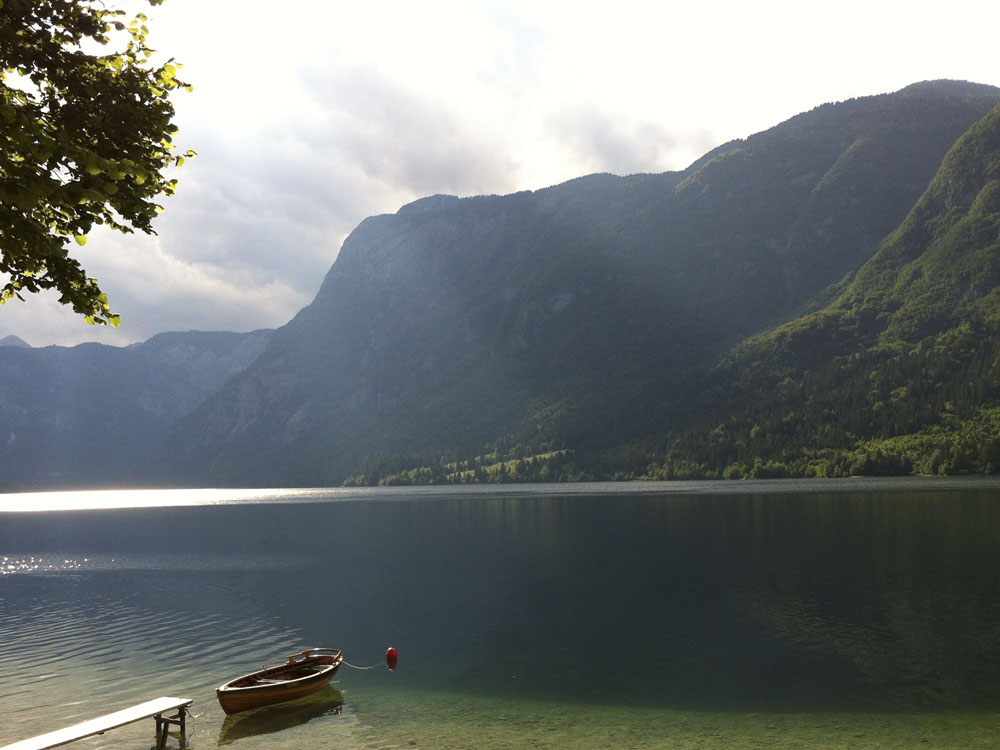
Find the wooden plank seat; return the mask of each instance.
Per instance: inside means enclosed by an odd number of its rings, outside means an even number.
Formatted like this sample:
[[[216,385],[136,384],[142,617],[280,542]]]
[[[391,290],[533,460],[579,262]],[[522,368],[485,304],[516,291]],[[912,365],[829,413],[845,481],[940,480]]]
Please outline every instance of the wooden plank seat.
[[[164,747],[170,725],[175,725],[180,728],[181,746],[185,746],[185,723],[186,709],[192,704],[193,699],[166,697],[160,697],[131,707],[31,738],[23,740],[4,746],[1,750],[45,750],[77,741],[81,739],[106,732],[116,728],[152,717],[156,718],[156,746],[160,748]],[[174,711],[178,712],[172,716],[163,715]]]

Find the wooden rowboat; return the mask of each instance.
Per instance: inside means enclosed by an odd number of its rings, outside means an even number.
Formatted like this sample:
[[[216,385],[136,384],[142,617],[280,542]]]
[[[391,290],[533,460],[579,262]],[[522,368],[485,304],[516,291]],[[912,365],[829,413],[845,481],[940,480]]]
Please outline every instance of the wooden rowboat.
[[[267,705],[297,699],[317,691],[329,683],[343,662],[342,650],[327,648],[311,648],[287,657],[287,662],[275,667],[266,668],[234,679],[217,688],[217,697],[226,715]]]

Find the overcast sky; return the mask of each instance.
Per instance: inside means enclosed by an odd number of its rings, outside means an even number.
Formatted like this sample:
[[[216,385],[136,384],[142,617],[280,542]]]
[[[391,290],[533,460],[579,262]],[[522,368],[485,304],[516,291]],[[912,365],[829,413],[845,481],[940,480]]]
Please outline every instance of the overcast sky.
[[[123,322],[119,330],[89,326],[46,294],[0,306],[0,339],[13,333],[34,346],[99,341],[119,346],[146,339],[161,331],[242,330],[281,326],[313,298],[347,234],[366,216],[393,212],[411,200],[438,192],[464,196],[538,189],[598,170],[624,174],[682,169],[715,145],[763,130],[822,103],[893,91],[920,80],[951,78],[1000,85],[996,41],[1000,4],[991,1],[845,0],[839,3],[745,0],[573,2],[537,0],[388,1],[288,0],[170,0],[153,9],[138,0],[107,4],[148,13],[151,45],[185,64],[181,74],[195,91],[176,95],[180,146],[200,154],[177,172],[179,193],[165,202],[155,237],[94,233],[85,248],[73,247],[89,274],[98,278]]]

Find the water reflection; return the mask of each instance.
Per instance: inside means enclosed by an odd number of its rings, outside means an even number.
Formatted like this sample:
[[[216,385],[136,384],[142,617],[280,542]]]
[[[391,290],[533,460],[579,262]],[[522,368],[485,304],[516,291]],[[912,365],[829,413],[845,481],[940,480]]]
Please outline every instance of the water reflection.
[[[0,559],[12,567],[0,582],[0,743],[103,713],[153,684],[157,694],[181,694],[215,712],[214,688],[228,676],[258,669],[260,654],[290,653],[319,642],[335,645],[355,664],[377,664],[391,642],[405,657],[405,670],[350,674],[351,702],[361,717],[388,687],[418,697],[433,692],[506,700],[573,701],[605,706],[742,712],[877,711],[1000,709],[1000,505],[993,489],[947,492],[609,496],[467,497],[391,502],[255,504],[0,515]],[[38,726],[38,715],[52,717],[53,727]]]
[[[998,708],[1000,559],[995,541],[1000,531],[1000,509],[995,491],[945,495],[932,493],[682,497],[652,503],[646,498],[615,498],[614,507],[550,500],[518,508],[491,508],[490,537],[510,550],[524,578],[511,582],[492,630],[476,630],[485,655],[491,642],[507,646],[494,673],[487,668],[487,657],[471,662],[454,683],[483,690],[534,691],[692,707],[755,710]],[[482,516],[467,507],[461,532],[482,542]],[[594,653],[595,644],[607,669],[602,675],[578,655]]]
[[[248,737],[278,732],[302,725],[323,716],[342,714],[344,699],[340,691],[328,685],[315,693],[295,701],[260,708],[227,716],[220,727],[218,746],[227,745]]]
[[[733,589],[737,605],[787,651],[795,649],[828,659],[844,673],[853,672],[852,682],[867,700],[903,709],[935,707],[969,708],[997,705],[996,677],[1000,672],[997,638],[1000,579],[995,541],[1000,530],[997,497],[991,492],[954,495],[913,494],[902,496],[859,495],[834,498],[817,497],[800,504],[763,497],[751,502],[754,528],[753,543],[744,547],[746,574]]]

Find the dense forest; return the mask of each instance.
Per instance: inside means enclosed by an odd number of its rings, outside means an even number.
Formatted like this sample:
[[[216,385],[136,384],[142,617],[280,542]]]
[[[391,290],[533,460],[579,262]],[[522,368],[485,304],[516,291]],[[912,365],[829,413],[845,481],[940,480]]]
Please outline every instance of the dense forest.
[[[1000,470],[1000,209],[1000,109],[994,110],[965,134],[946,157],[936,177],[905,220],[836,300],[821,310],[745,342],[710,373],[710,385],[699,396],[699,405],[711,422],[680,434],[649,468],[654,477],[689,473],[728,476],[840,476],[850,474],[885,474],[993,473]]]

